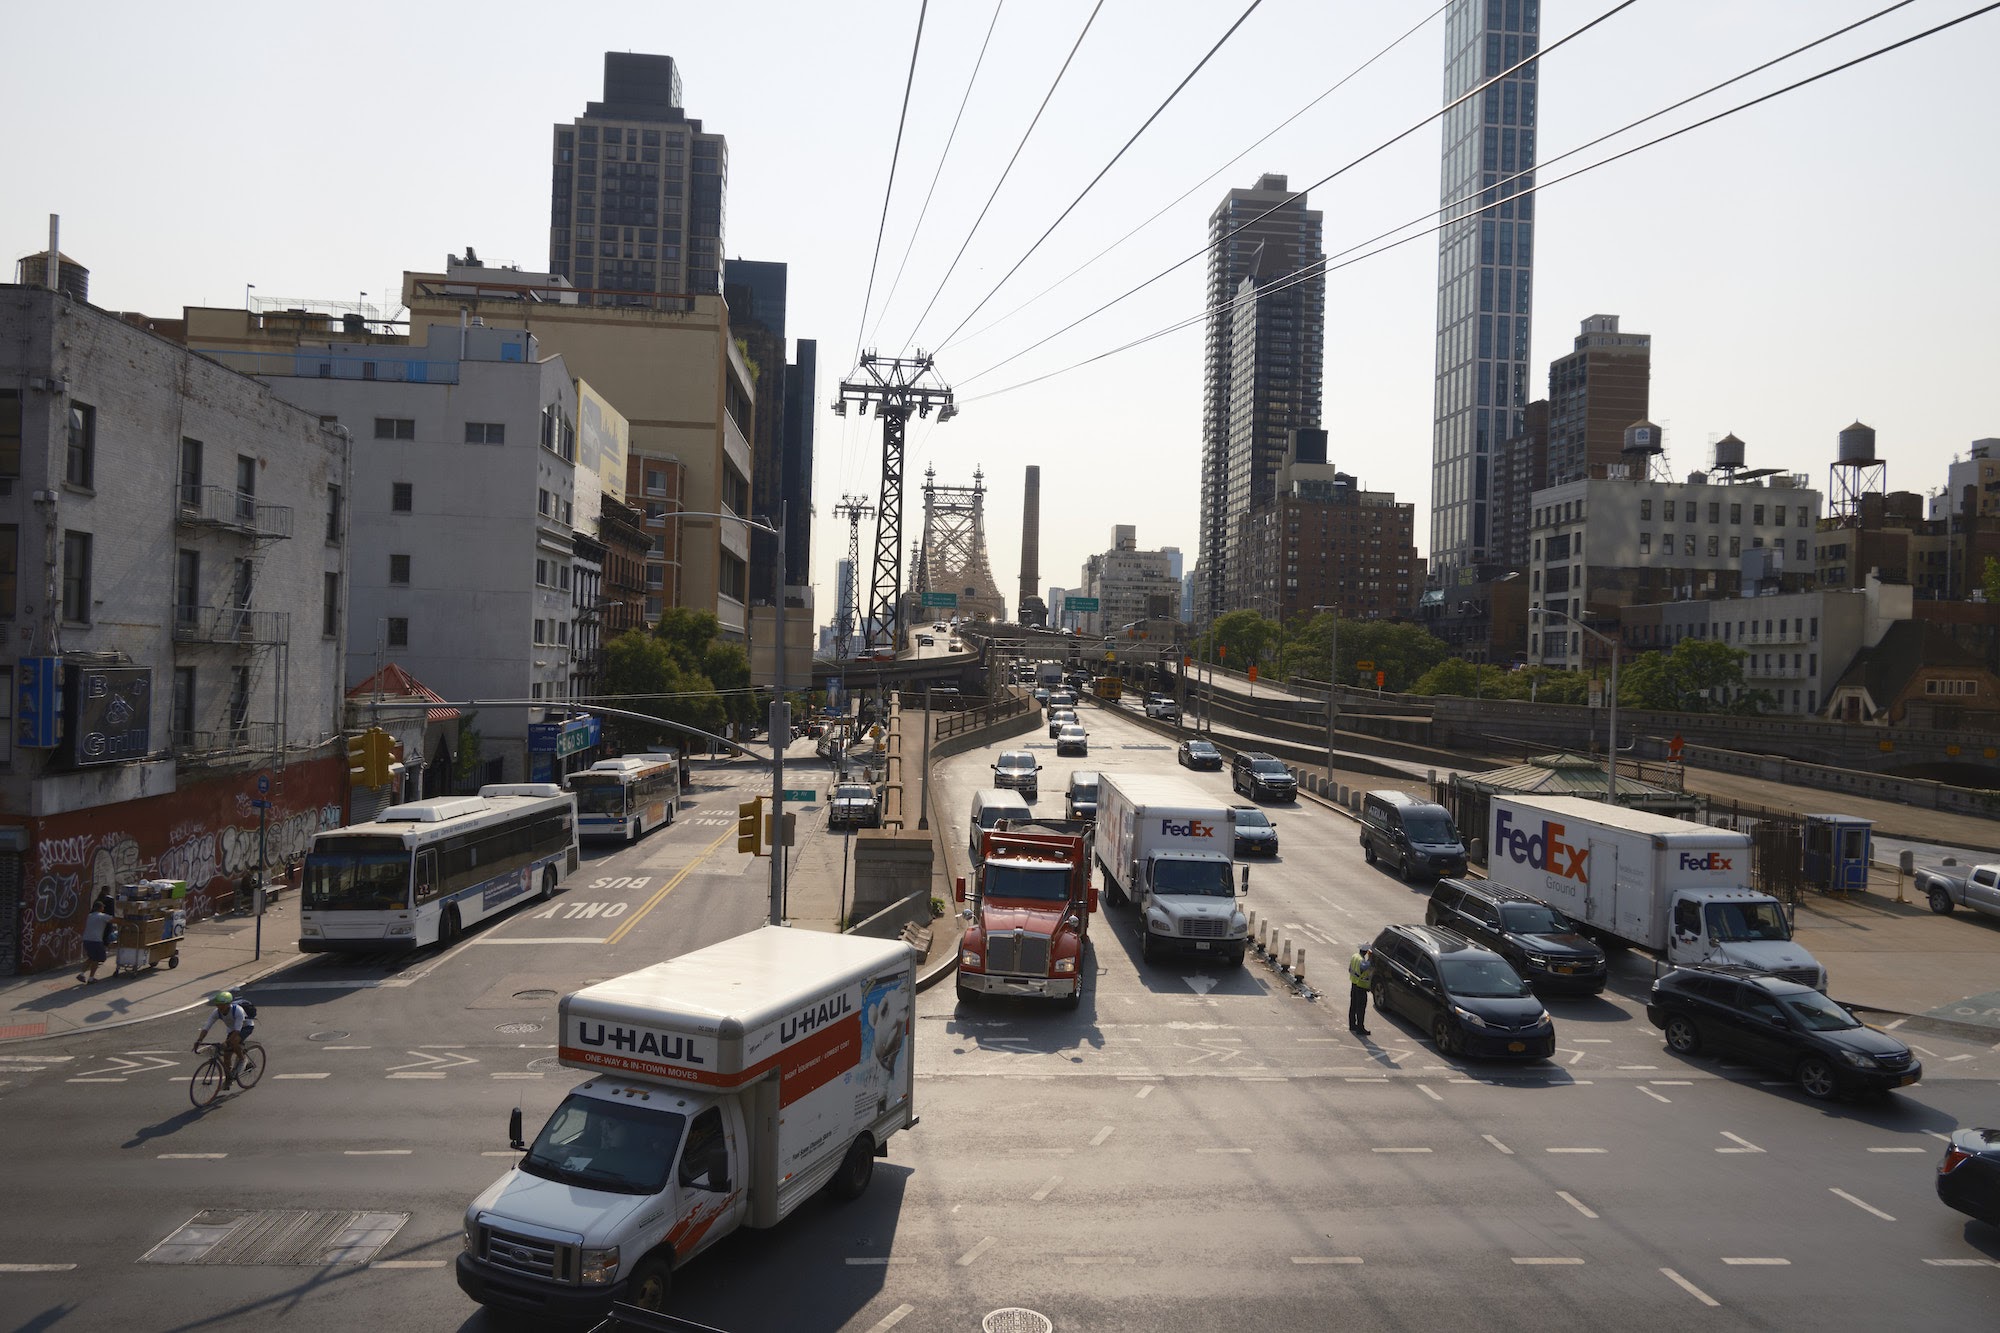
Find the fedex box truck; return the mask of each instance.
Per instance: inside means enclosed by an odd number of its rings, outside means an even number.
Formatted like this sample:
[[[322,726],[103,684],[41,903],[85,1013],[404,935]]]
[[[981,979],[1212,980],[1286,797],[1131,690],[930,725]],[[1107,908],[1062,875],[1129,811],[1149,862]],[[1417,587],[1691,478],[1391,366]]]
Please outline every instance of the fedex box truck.
[[[1751,888],[1751,848],[1749,835],[1575,797],[1527,797],[1496,793],[1490,801],[1487,878],[1555,906],[1600,937],[1657,951],[1674,964],[1731,964],[1753,968],[1824,989],[1826,970],[1793,940],[1790,919],[1777,899]]]
[[[904,943],[767,926],[740,937],[576,991],[560,1001],[560,1063],[591,1073],[556,1108],[531,1144],[522,1143],[518,1109],[510,1129],[520,1161],[467,1207],[457,1277],[462,1290],[484,1305],[557,1319],[595,1318],[616,1300],[659,1311],[676,1270],[736,1227],[771,1228],[821,1188],[848,1199],[864,1191],[891,1135],[915,1124],[912,1093],[913,957]]]
[[[1176,776],[1103,772],[1099,776],[1096,849],[1109,894],[1138,908],[1142,918],[1142,953],[1147,962],[1169,952],[1217,956],[1232,965],[1241,965],[1247,944],[1247,922],[1233,877],[1234,832],[1232,811],[1194,783]]]

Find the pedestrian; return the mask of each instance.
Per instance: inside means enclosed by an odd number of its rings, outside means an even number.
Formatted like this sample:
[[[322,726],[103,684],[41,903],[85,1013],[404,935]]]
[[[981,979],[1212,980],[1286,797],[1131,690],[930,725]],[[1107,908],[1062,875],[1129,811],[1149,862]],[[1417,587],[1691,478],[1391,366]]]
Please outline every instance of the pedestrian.
[[[83,929],[83,944],[88,962],[86,970],[78,974],[77,980],[85,985],[95,981],[98,969],[106,958],[107,948],[115,920],[106,908],[110,905],[101,895],[87,916]]]
[[[1369,1035],[1365,1022],[1366,1006],[1372,983],[1372,946],[1361,944],[1349,962],[1350,994],[1348,1026],[1351,1031],[1364,1036]]]

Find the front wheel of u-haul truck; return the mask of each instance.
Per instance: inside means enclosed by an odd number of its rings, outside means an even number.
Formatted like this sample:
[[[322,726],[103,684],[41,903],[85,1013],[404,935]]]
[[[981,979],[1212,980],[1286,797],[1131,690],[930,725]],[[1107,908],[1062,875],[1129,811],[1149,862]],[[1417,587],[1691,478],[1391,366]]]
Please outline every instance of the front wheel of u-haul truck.
[[[663,1314],[672,1283],[672,1265],[671,1254],[663,1250],[649,1255],[636,1265],[627,1287],[626,1302],[648,1312]]]
[[[871,1134],[864,1132],[852,1142],[838,1170],[828,1183],[828,1191],[838,1200],[849,1201],[860,1198],[871,1181],[874,1167],[874,1142]]]

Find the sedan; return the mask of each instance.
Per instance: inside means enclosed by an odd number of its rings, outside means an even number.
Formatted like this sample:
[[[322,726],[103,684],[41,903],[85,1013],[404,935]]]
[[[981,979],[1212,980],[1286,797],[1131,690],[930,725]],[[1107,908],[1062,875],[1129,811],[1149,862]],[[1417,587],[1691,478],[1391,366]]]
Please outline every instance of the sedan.
[[[1278,834],[1275,825],[1263,811],[1253,806],[1232,806],[1231,816],[1234,833],[1234,851],[1237,856],[1256,855],[1277,856],[1279,848]]]
[[[1995,1227],[2000,1227],[2000,1128],[1967,1128],[1953,1133],[1937,1170],[1936,1186],[1939,1199],[1950,1207]]]
[[[1888,1034],[1865,1025],[1838,1004],[1808,986],[1769,975],[1712,968],[1678,968],[1654,981],[1646,1013],[1674,1051],[1687,1057],[1711,1047],[1792,1076],[1808,1096],[1825,1100],[1842,1093],[1882,1092],[1916,1083],[1922,1076],[1922,1066],[1905,1044]]]
[[[1087,756],[1088,752],[1087,736],[1085,730],[1081,725],[1072,723],[1063,725],[1056,739],[1056,753],[1058,757],[1069,756]]]
[[[1221,753],[1212,743],[1205,740],[1184,740],[1177,748],[1177,760],[1184,767],[1200,770],[1221,771],[1224,761]]]

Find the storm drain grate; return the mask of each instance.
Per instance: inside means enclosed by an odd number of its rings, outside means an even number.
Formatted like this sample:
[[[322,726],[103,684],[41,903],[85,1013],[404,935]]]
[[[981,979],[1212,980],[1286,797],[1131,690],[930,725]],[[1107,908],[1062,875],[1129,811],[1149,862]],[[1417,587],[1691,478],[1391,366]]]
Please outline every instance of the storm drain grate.
[[[537,1032],[542,1029],[543,1024],[536,1022],[511,1022],[497,1026],[496,1030],[502,1034],[515,1035],[522,1035]]]
[[[550,1072],[562,1068],[559,1057],[544,1056],[528,1061],[527,1070],[535,1072]]]
[[[203,1210],[145,1254],[142,1263],[261,1266],[313,1266],[367,1262],[392,1239],[409,1218],[409,1214],[324,1210],[247,1210],[215,1209]]]
[[[982,1333],[1052,1333],[1054,1326],[1052,1320],[1038,1312],[1016,1307],[1010,1307],[991,1312],[982,1319]]]

